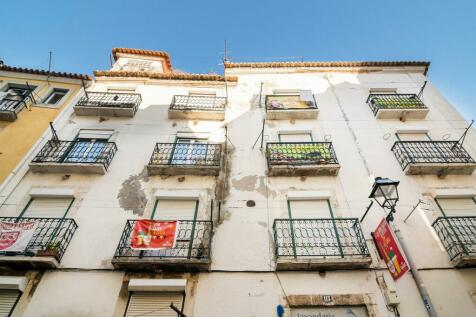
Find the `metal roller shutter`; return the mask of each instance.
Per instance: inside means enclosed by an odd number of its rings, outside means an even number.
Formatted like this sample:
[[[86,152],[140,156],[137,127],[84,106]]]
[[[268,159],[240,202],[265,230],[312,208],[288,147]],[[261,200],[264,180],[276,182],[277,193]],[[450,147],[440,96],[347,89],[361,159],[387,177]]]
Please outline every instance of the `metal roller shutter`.
[[[291,215],[293,219],[331,218],[331,214],[329,208],[327,200],[293,200],[289,202],[290,204]]]
[[[182,309],[183,295],[182,293],[147,292],[134,292],[131,293],[125,317],[136,317],[140,316],[155,317],[177,317],[178,314],[169,307],[172,302],[178,309]]]
[[[20,295],[20,292],[16,290],[0,290],[0,317],[5,317],[10,316],[11,313]]]
[[[33,198],[33,199],[25,212],[22,217],[44,218],[62,218],[65,214],[73,198]]]
[[[194,200],[161,200],[159,199],[156,207],[154,215],[154,219],[159,220],[194,220],[196,201]]]
[[[311,142],[312,140],[311,134],[309,133],[297,133],[293,134],[289,133],[281,133],[279,134],[280,140],[280,142],[284,142],[282,143],[289,142]]]
[[[446,216],[476,216],[476,205],[475,201],[471,198],[438,198],[437,201]]]

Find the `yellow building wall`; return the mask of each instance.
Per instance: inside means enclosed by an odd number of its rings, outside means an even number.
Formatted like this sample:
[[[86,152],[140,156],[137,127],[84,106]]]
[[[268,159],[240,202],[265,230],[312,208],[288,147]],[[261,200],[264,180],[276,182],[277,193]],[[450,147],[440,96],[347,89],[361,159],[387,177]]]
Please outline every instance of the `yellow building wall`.
[[[34,96],[38,104],[28,108],[24,108],[18,114],[17,120],[13,122],[0,121],[0,184],[2,183],[42,135],[49,126],[49,122],[53,122],[63,108],[70,105],[71,101],[77,94],[81,88],[79,80],[77,84],[50,81],[49,85],[46,80],[39,80],[11,77],[0,77],[0,82],[2,87],[4,83],[12,83],[25,84],[26,79],[30,85],[38,87],[34,91]],[[62,99],[57,107],[48,107],[40,102],[50,93],[52,88],[58,88],[69,89],[68,94]]]

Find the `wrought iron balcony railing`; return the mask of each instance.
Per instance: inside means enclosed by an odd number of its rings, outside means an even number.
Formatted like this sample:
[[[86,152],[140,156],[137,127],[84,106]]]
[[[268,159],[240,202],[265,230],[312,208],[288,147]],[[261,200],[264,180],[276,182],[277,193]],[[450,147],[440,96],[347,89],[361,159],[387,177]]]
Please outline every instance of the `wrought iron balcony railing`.
[[[434,229],[446,250],[451,260],[456,260],[460,257],[469,256],[476,257],[476,216],[468,217],[440,217],[436,219],[432,225]]]
[[[302,99],[300,95],[267,95],[265,98],[266,111],[279,110],[302,110],[317,109],[316,101],[306,101]]]
[[[17,113],[26,106],[27,103],[31,101],[31,99],[30,95],[29,95],[22,97],[18,96],[17,98],[4,98],[0,99],[0,111],[9,111]]]
[[[21,223],[36,222],[37,226],[35,231],[24,252],[1,251],[0,256],[12,256],[16,255],[31,256],[52,256],[60,261],[64,254],[77,228],[77,225],[73,219],[59,218],[28,218],[6,217],[0,217],[0,222]]]
[[[475,163],[475,162],[468,152],[459,144],[455,141],[397,141],[391,149],[394,153],[403,170],[410,164],[423,163],[444,163],[448,164],[461,163]]]
[[[266,150],[268,166],[285,165],[292,165],[296,166],[303,165],[315,165],[338,164],[338,161],[331,142],[288,142],[284,143],[267,143]]]
[[[119,93],[97,92],[86,92],[88,93],[83,95],[76,105],[76,107],[96,107],[129,108],[136,110],[139,106],[142,101],[141,95],[136,93]]]
[[[149,165],[179,165],[192,166],[215,167],[219,167],[221,158],[221,144],[195,143],[157,143],[154,149]]]
[[[224,111],[227,103],[227,98],[225,97],[206,96],[190,95],[175,95],[170,106],[170,110],[183,110],[214,111]]]
[[[425,109],[427,108],[419,98],[416,94],[369,94],[367,101],[375,116],[380,109],[405,109],[409,110],[414,109]]]
[[[106,170],[107,169],[117,150],[116,144],[113,142],[91,141],[83,141],[79,140],[75,141],[61,141],[49,140],[32,161],[34,163],[59,163],[94,164],[102,164]]]
[[[182,259],[187,260],[194,259],[205,260],[210,258],[210,250],[212,237],[213,225],[211,221],[201,221],[179,220],[176,236],[176,243],[174,248],[157,250],[140,250],[132,249],[130,244],[132,235],[136,220],[128,220],[124,229],[114,256],[115,259],[122,258],[147,258]]]
[[[370,257],[369,251],[362,232],[358,218],[341,218],[339,219],[275,219],[273,226],[276,257],[292,257],[296,258],[303,257],[336,258]]]

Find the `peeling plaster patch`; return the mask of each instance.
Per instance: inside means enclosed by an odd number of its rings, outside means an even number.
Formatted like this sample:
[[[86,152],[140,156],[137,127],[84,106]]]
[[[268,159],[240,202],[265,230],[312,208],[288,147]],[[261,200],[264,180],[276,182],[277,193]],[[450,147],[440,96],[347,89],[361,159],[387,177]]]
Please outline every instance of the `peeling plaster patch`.
[[[128,210],[132,210],[133,213],[142,217],[147,201],[146,195],[142,187],[140,182],[141,178],[148,182],[147,174],[144,175],[144,170],[137,175],[131,175],[127,180],[122,183],[122,187],[117,196],[120,205],[122,209]]]
[[[276,124],[277,123],[273,122],[269,121],[271,122],[267,122],[268,127],[271,128],[276,128]]]
[[[257,183],[259,177],[255,176],[251,175],[252,176],[246,176],[240,179],[232,179],[232,185],[233,185],[235,189],[243,191],[254,191],[256,183]]]
[[[257,192],[261,194],[265,197],[268,197],[268,195],[274,198],[276,197],[276,192],[271,190],[270,189],[267,185],[266,182],[266,177],[260,177],[259,180],[259,184],[257,188],[256,189]]]

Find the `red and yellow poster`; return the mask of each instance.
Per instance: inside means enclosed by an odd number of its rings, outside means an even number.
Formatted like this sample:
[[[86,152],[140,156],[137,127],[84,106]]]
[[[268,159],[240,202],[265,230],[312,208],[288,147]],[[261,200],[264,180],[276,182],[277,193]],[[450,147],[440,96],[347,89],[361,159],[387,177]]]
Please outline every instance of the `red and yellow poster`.
[[[378,248],[380,254],[384,259],[391,274],[394,280],[396,280],[405,274],[409,269],[405,259],[402,251],[400,250],[393,232],[385,219],[383,219],[376,229],[374,233],[374,238]]]
[[[146,220],[137,220],[133,229],[131,240],[131,249],[147,250],[175,248],[177,225],[177,221],[168,221]]]

